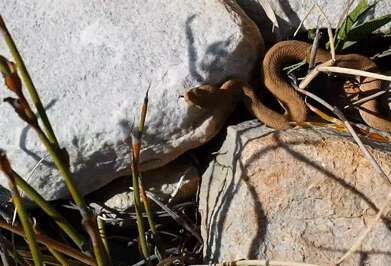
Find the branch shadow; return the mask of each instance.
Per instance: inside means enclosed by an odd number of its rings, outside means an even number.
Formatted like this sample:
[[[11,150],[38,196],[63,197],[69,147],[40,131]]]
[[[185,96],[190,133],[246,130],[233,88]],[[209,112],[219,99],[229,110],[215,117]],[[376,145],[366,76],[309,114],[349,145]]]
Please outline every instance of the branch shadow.
[[[19,138],[19,146],[21,150],[25,152],[28,156],[32,158],[37,162],[39,162],[42,158],[41,156],[31,150],[28,149],[26,144],[28,136],[28,133],[31,128],[31,126],[30,125],[26,125],[22,130],[22,131]],[[42,164],[48,167],[49,167],[53,168],[55,164],[50,161],[44,159],[43,161],[42,159]],[[48,104],[45,109],[45,110],[49,110],[50,109],[56,104],[57,100],[52,99]]]
[[[282,0],[278,0],[278,2],[282,10],[287,17],[288,19],[288,25],[289,23],[290,27],[295,28],[301,23],[301,20],[297,14],[294,10],[289,2],[289,1]]]
[[[185,30],[187,42],[187,49],[190,75],[196,82],[203,83],[208,83],[214,85],[221,83],[224,80],[231,78],[239,78],[239,76],[243,76],[243,72],[239,65],[247,66],[251,62],[245,62],[243,59],[240,65],[237,60],[243,56],[243,52],[251,46],[245,38],[241,42],[235,43],[235,50],[230,49],[233,43],[235,36],[228,36],[225,40],[212,42],[207,46],[203,55],[200,55],[198,50],[197,52],[196,38],[193,27],[193,24],[198,15],[192,14],[186,21],[185,26]],[[256,61],[256,62],[260,62],[260,53]],[[258,63],[251,67],[255,69]],[[251,72],[254,69],[250,69]],[[250,77],[246,77],[247,80]],[[249,59],[248,61],[253,61]]]
[[[196,48],[195,39],[192,27],[193,22],[197,17],[196,13],[187,19],[185,28],[186,36],[188,44],[187,47],[189,66],[189,70],[192,78],[196,80],[197,82],[202,83],[208,82],[209,83],[217,83],[221,81],[214,78],[217,74],[222,72],[225,70],[226,60],[227,56],[230,54],[227,48],[231,45],[232,40],[229,38],[224,41],[217,41],[211,44],[206,48],[206,52],[201,58]],[[207,73],[207,76],[204,74],[201,73]]]
[[[240,136],[253,128],[247,128],[247,129],[239,131],[235,139],[235,149],[233,156],[229,165],[232,165],[232,168],[227,168],[227,176],[230,176],[230,182],[226,183],[228,178],[225,178],[219,194],[212,207],[211,215],[209,215],[210,210],[208,204],[205,217],[209,218],[208,222],[206,246],[205,258],[210,262],[215,262],[220,258],[222,244],[221,239],[227,218],[225,214],[230,207],[234,197],[241,185],[246,185],[253,200],[256,218],[258,220],[256,232],[253,237],[251,247],[248,253],[248,257],[253,257],[256,255],[258,248],[258,243],[263,241],[265,234],[268,222],[261,203],[257,197],[254,187],[241,177],[236,177],[237,167],[242,171],[244,166],[240,159],[241,152],[251,141],[250,139],[244,143],[241,141]],[[207,202],[209,202],[209,196],[212,184],[210,182],[207,186]],[[264,137],[272,133],[270,132],[258,138]],[[216,161],[215,159],[215,164],[220,164]],[[211,177],[213,174],[214,170],[212,170]]]
[[[281,139],[279,131],[272,131],[255,138],[243,142],[241,136],[252,128],[248,128],[237,132],[235,139],[235,149],[233,156],[228,165],[227,170],[227,175],[224,179],[224,183],[221,186],[217,197],[213,203],[209,203],[210,199],[209,196],[211,189],[211,178],[215,172],[214,168],[208,177],[206,206],[211,205],[210,209],[207,209],[205,217],[208,217],[206,232],[207,238],[205,242],[206,247],[204,259],[210,263],[215,262],[220,259],[222,247],[222,236],[226,228],[227,218],[227,213],[231,207],[232,202],[241,185],[245,185],[250,194],[253,201],[256,218],[259,222],[255,226],[255,233],[248,251],[247,258],[255,258],[260,256],[260,246],[264,241],[269,221],[258,195],[255,187],[248,182],[246,175],[246,170],[249,165],[262,155],[277,149],[282,149],[297,160],[303,163],[308,167],[313,168],[345,189],[361,199],[371,208],[377,212],[379,209],[376,205],[365,193],[335,174],[312,159],[301,153],[293,150],[292,146],[304,144],[302,140],[298,141],[285,141]],[[274,143],[253,154],[244,164],[240,157],[243,150],[254,140],[258,140],[271,134],[274,141]],[[384,224],[391,232],[391,220],[387,217],[381,217]],[[319,146],[319,141],[308,142],[307,140],[305,145]],[[214,167],[219,164],[216,158],[214,159]],[[363,261],[367,260],[365,255]]]

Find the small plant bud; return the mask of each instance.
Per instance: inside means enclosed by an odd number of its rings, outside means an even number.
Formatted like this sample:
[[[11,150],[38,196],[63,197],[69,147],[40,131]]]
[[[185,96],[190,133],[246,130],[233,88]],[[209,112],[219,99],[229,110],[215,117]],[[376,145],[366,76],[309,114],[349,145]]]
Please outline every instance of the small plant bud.
[[[10,73],[4,75],[5,81],[5,83],[8,89],[14,92],[19,98],[23,98],[22,91],[22,83],[17,71],[17,67],[16,67],[15,63],[8,61],[8,67],[10,71]]]
[[[13,91],[15,93],[19,96],[21,92],[22,86],[21,80],[20,79],[17,73],[16,72],[4,76],[5,84],[9,90]]]
[[[14,109],[22,120],[23,120],[33,127],[38,127],[38,123],[37,119],[35,115],[30,108],[28,104],[25,100],[21,99],[17,99],[10,97],[4,98],[4,102],[8,102]]]
[[[0,149],[0,171],[2,171],[6,173],[9,173],[11,171],[11,167],[5,152],[4,150]]]

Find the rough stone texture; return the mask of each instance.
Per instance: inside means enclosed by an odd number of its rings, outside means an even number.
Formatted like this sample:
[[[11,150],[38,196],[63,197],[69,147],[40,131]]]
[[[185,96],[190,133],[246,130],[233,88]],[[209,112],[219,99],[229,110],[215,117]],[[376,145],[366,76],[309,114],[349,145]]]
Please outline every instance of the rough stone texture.
[[[150,170],[143,173],[143,182],[145,189],[152,193],[165,204],[172,203],[170,204],[179,203],[195,197],[198,187],[200,179],[199,171],[192,160],[188,157],[182,156],[172,162],[158,169]],[[124,177],[116,180],[96,191],[89,196],[90,201],[95,203],[93,206],[99,209],[99,213],[103,213],[114,216],[119,213],[124,213],[128,216],[128,211],[134,206],[133,197],[133,193],[128,190],[131,183],[130,177]]]
[[[204,254],[207,261],[219,262],[247,258],[273,259],[287,261],[303,261],[320,265],[330,265],[349,248],[375,215],[375,209],[382,205],[389,190],[384,180],[376,175],[370,164],[363,156],[358,147],[347,134],[324,128],[295,129],[279,132],[260,126],[258,122],[250,121],[236,126],[229,127],[226,139],[217,156],[203,175],[200,193],[201,230],[205,245]],[[360,252],[342,265],[391,265],[391,249],[389,244],[391,240],[390,222],[384,219],[364,241]],[[388,175],[391,175],[391,144],[377,142],[368,147]]]
[[[263,51],[263,40],[257,28],[233,0],[204,0],[196,1],[184,0],[80,1],[65,0],[60,2],[43,0],[29,1],[0,1],[0,10],[24,58],[61,143],[69,152],[76,183],[83,194],[93,191],[127,172],[129,160],[127,138],[129,134],[129,124],[138,120],[141,103],[148,87],[150,87],[145,139],[142,152],[142,171],[164,165],[187,150],[205,143],[218,131],[226,116],[223,100],[216,104],[216,109],[207,112],[188,106],[180,96],[188,88],[204,83],[220,83],[232,75],[246,80]],[[18,118],[8,105],[3,103],[0,107],[0,147],[6,150],[15,168],[22,176],[26,176],[29,171],[46,153],[33,131]],[[47,199],[63,198],[68,195],[62,180],[47,159],[29,180]],[[9,55],[4,43],[0,41],[0,54]],[[1,99],[10,95],[1,84]],[[0,184],[4,185],[4,177],[0,175]]]
[[[313,0],[285,0],[269,1],[276,15],[280,27],[272,33],[272,24],[265,14],[258,0],[238,0],[239,4],[246,12],[258,25],[267,43],[268,42],[273,42],[291,37],[299,25],[301,21],[309,11],[313,4]],[[341,16],[346,8],[346,3],[349,1],[333,0],[329,0],[325,1],[316,1],[322,8],[327,16],[333,27],[336,27],[339,21]],[[391,1],[380,1],[374,9],[368,15],[366,20],[368,20],[391,13]],[[313,11],[304,22],[304,29],[316,28],[319,12]],[[385,33],[390,33],[390,23],[380,29]],[[320,21],[320,26],[326,28],[328,23],[322,18]],[[360,1],[356,0],[353,5],[354,6]],[[372,3],[376,0],[369,0],[368,3]]]

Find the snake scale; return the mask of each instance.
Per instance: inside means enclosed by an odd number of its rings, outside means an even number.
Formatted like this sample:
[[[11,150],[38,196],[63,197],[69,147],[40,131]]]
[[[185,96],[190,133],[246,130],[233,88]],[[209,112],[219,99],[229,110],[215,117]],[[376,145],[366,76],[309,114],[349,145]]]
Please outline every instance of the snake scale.
[[[260,121],[273,128],[278,129],[286,129],[290,127],[289,121],[293,121],[299,124],[306,121],[307,115],[306,106],[302,98],[299,94],[287,81],[283,74],[283,68],[299,61],[308,61],[311,44],[299,41],[292,40],[279,42],[269,49],[264,58],[263,63],[264,86],[285,106],[286,114],[281,114],[265,106],[258,98],[254,89],[249,85],[239,80],[232,79],[227,81],[220,87],[205,85],[191,89],[184,96],[186,101],[191,104],[205,108],[212,107],[216,102],[229,97],[227,104],[235,105],[234,103],[236,99],[241,98],[244,102],[246,106]],[[368,125],[374,128],[386,131],[391,131],[391,120],[381,113],[377,99],[373,99],[362,103],[359,107],[359,111],[362,118]],[[372,60],[365,56],[357,54],[348,54],[344,55],[336,55],[336,59],[335,66],[357,69],[372,72],[377,72],[378,70],[376,65]],[[358,78],[360,85],[359,89],[361,93],[366,95],[377,92],[381,89],[382,81],[372,78]],[[318,64],[325,62],[331,59],[329,52],[318,48],[315,59],[315,63]]]

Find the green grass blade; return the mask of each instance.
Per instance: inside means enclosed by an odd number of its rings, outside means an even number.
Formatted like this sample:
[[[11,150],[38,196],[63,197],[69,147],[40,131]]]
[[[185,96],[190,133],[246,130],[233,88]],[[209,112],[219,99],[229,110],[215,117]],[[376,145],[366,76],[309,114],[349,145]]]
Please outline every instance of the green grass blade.
[[[388,56],[391,56],[391,46],[390,48],[376,55],[375,54],[375,58],[380,58]]]
[[[347,35],[347,39],[350,41],[357,41],[368,35],[383,26],[390,22],[391,22],[391,14],[390,14],[379,17],[359,25],[352,28],[351,29]]]
[[[346,49],[352,46],[358,42],[356,41],[345,41],[343,44],[342,50],[345,49]]]
[[[338,31],[337,35],[337,39],[340,40],[345,40],[347,36],[348,33],[354,24],[362,14],[366,12],[368,9],[372,7],[372,5],[368,7],[368,1],[366,0],[361,0],[357,5],[352,12],[349,13],[345,20],[342,24]]]
[[[108,259],[108,264],[113,266],[111,258],[110,249],[107,239],[106,235],[105,222],[105,221],[98,216],[97,219],[97,223],[99,232],[101,236],[102,241],[104,248],[105,248]]]

